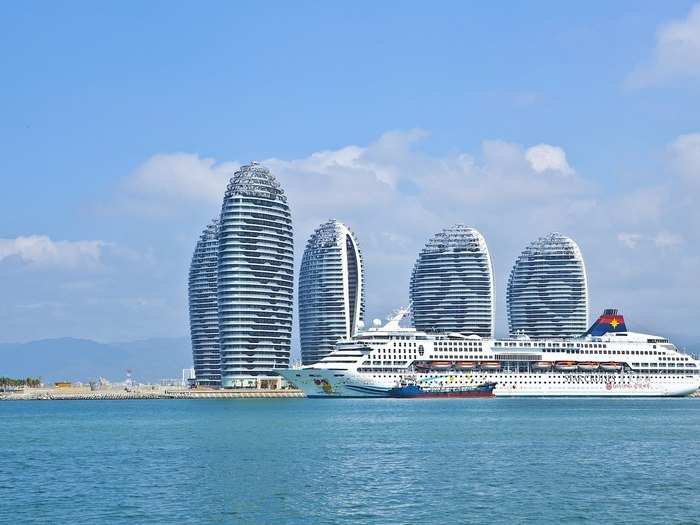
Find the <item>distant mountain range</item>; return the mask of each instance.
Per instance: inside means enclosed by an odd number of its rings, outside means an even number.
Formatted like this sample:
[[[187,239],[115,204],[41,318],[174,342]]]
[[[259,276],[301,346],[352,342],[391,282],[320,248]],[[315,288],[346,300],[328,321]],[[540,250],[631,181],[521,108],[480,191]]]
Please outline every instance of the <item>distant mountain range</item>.
[[[101,376],[112,381],[123,381],[126,376],[126,370],[131,369],[133,381],[146,382],[155,382],[164,378],[180,378],[182,369],[192,367],[192,357],[189,337],[178,338],[157,338],[139,341],[107,344],[84,339],[64,338],[39,340],[25,343],[0,343],[0,376],[16,377],[39,376],[47,383],[63,380],[88,382]]]

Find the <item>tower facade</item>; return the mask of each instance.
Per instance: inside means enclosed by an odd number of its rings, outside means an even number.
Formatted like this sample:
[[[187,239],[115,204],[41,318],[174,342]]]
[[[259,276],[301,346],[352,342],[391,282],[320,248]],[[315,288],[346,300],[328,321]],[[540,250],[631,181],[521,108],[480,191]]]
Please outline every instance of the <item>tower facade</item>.
[[[410,285],[411,308],[415,327],[421,331],[456,332],[467,334],[476,334],[483,337],[493,337],[495,325],[495,295],[492,263],[484,237],[475,229],[459,224],[439,232],[431,238],[420,253],[413,270]]]
[[[587,330],[589,317],[587,277],[583,257],[578,245],[571,239],[559,233],[552,233],[538,239],[527,246],[517,259],[510,274],[507,289],[507,304],[509,328],[511,335],[522,333],[534,338],[566,338],[580,336]]]
[[[264,167],[256,163],[241,167],[230,180],[226,190],[220,216],[218,256],[218,305],[219,331],[223,387],[247,386],[253,381],[275,376],[274,369],[289,367],[293,305],[293,233],[291,215],[284,192],[275,177]]]
[[[190,267],[188,286],[190,329],[195,378],[199,385],[213,387],[219,387],[221,383],[221,362],[219,344],[217,285],[218,251],[218,220],[214,219],[205,229],[196,244]]]
[[[303,256],[300,270],[298,296],[299,321],[302,361],[304,365],[316,362],[330,353],[339,339],[351,337],[356,331],[364,315],[364,274],[362,257],[356,238],[346,225],[336,220],[331,220],[318,227],[308,241]]]

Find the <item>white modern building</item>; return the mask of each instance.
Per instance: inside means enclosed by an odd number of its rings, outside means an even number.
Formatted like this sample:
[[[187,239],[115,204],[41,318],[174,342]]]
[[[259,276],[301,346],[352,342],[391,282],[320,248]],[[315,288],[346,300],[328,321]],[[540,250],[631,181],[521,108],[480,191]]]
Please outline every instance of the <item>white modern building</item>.
[[[302,259],[299,279],[298,304],[302,362],[306,365],[317,362],[331,352],[337,340],[349,338],[357,332],[364,315],[364,277],[362,256],[356,238],[347,226],[336,220],[329,220],[316,229],[308,241]]]
[[[589,315],[587,276],[583,258],[579,246],[571,239],[559,233],[552,233],[536,240],[526,247],[517,259],[512,269],[507,288],[507,306],[510,335],[526,334],[532,338],[570,338],[582,335],[587,330]]]
[[[218,387],[221,383],[221,363],[219,341],[217,286],[218,260],[218,220],[214,219],[205,229],[196,244],[190,267],[188,286],[190,329],[194,368],[196,380],[201,386]]]
[[[256,386],[262,386],[269,381],[279,381],[274,370],[289,367],[293,305],[293,233],[291,215],[285,194],[278,182],[268,169],[256,163],[240,167],[231,179],[226,190],[221,211],[219,235],[218,272],[219,333],[222,368],[222,386],[226,388]]]
[[[432,332],[451,332],[493,337],[495,325],[495,295],[492,263],[484,237],[475,229],[459,224],[441,231],[432,237],[421,252],[414,266],[410,284],[411,310],[416,330]]]

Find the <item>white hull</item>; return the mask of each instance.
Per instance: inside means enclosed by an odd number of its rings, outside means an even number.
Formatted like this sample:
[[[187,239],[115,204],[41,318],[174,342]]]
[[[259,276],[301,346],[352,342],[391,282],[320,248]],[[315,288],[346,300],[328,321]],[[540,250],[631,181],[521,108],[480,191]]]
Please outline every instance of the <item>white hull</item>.
[[[667,375],[652,376],[644,374],[635,374],[575,372],[544,372],[528,374],[502,373],[451,373],[414,374],[417,378],[430,377],[433,382],[440,381],[453,386],[478,384],[492,380],[498,384],[494,392],[497,397],[674,397],[690,395],[700,388],[700,381],[697,376]],[[396,385],[403,375],[397,373],[381,380],[372,379],[354,372],[342,372],[319,369],[290,369],[279,372],[309,397],[331,398],[354,397],[385,397],[388,389]]]
[[[497,397],[536,397],[559,396],[594,397],[665,397],[690,395],[700,388],[700,362],[690,355],[680,352],[667,339],[653,335],[624,331],[614,332],[613,322],[620,316],[615,316],[612,322],[606,319],[614,314],[607,312],[593,325],[603,334],[570,339],[531,339],[526,337],[497,339],[454,333],[427,333],[399,325],[401,313],[383,327],[374,328],[337,342],[335,350],[318,362],[300,369],[289,369],[281,372],[284,377],[311,397],[385,397],[388,390],[407,380],[447,387],[469,387],[489,382],[497,384],[494,392]],[[462,364],[473,364],[473,369],[464,369]],[[613,332],[603,326],[607,321]]]
[[[393,385],[387,386],[373,383],[358,375],[348,373],[339,378],[335,371],[310,369],[289,369],[277,371],[295,386],[303,391],[307,397],[318,398],[351,398],[386,397],[388,389]]]

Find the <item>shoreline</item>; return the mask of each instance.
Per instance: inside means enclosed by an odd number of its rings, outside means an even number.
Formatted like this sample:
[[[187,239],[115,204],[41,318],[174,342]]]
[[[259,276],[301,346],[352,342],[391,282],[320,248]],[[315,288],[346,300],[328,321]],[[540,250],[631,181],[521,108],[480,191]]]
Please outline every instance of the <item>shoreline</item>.
[[[64,389],[32,389],[28,391],[0,393],[0,401],[28,401],[79,400],[104,400],[187,399],[250,399],[273,398],[301,398],[305,397],[302,391],[294,389],[280,390],[254,390],[248,389],[226,390],[184,390],[167,389],[144,389],[124,390],[110,389],[104,390]]]

